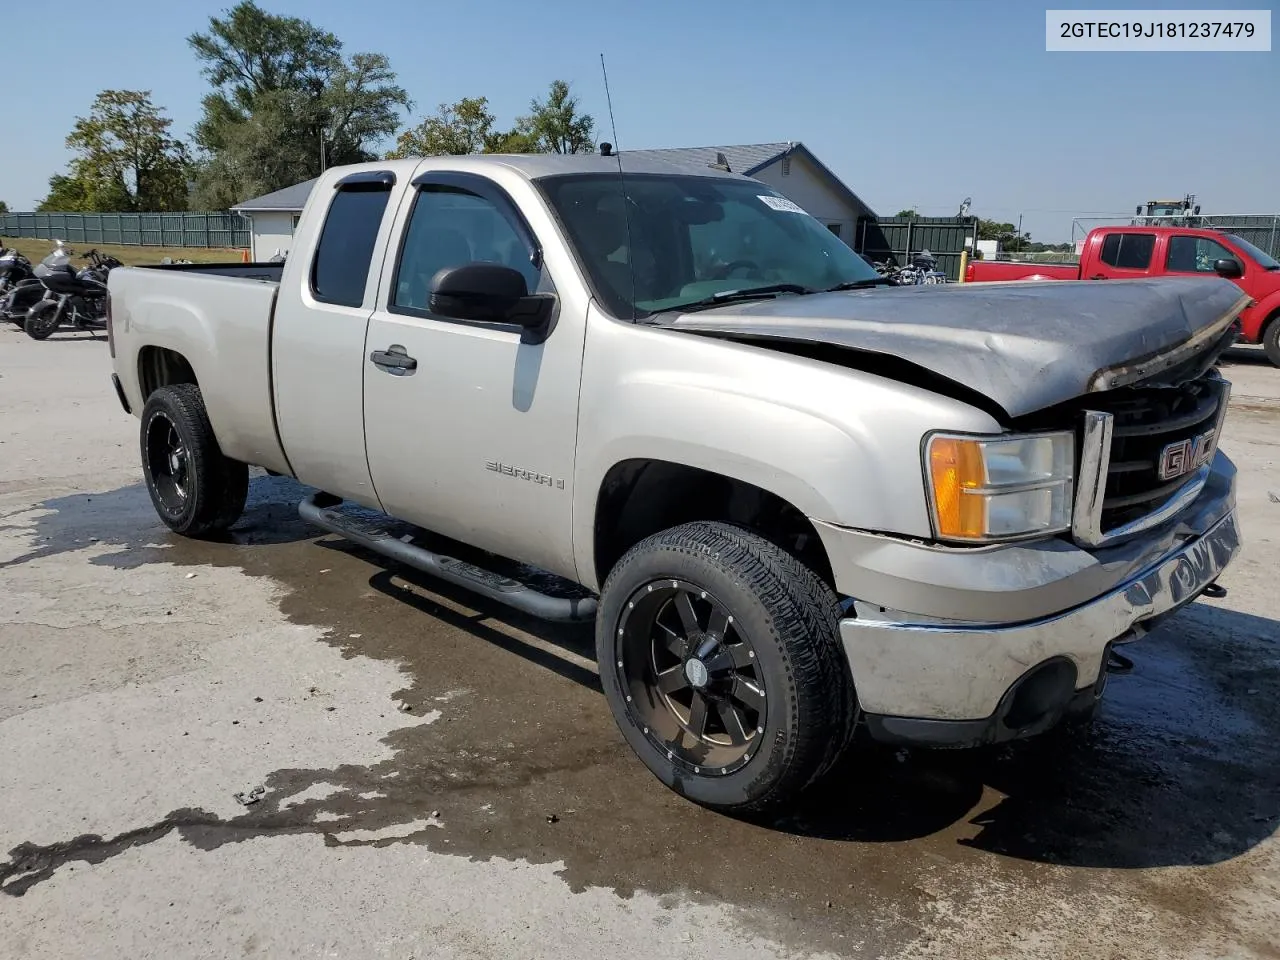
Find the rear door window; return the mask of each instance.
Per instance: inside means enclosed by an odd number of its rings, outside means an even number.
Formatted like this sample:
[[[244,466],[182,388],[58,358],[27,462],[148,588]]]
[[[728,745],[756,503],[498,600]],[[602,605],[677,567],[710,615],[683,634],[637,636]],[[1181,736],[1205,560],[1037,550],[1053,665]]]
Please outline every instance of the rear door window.
[[[1118,269],[1147,270],[1150,265],[1155,242],[1155,234],[1123,233],[1113,233],[1105,236],[1100,259],[1103,263]]]
[[[336,305],[358,307],[363,303],[375,243],[390,194],[390,185],[385,183],[355,183],[338,189],[328,210],[318,243],[311,274],[312,292],[317,300]]]

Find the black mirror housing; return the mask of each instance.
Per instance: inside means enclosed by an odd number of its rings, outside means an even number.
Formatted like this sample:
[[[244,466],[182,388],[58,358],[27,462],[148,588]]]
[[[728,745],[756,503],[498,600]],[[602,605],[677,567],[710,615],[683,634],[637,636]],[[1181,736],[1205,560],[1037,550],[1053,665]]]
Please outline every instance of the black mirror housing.
[[[519,325],[522,329],[521,341],[525,343],[542,343],[549,333],[555,298],[547,294],[529,295],[524,275],[510,267],[494,263],[474,262],[458,266],[443,268],[432,278],[429,305],[430,312],[445,317],[469,321]]]
[[[1243,274],[1243,270],[1242,266],[1238,260],[1234,258],[1223,258],[1215,261],[1214,266],[1215,272],[1220,276],[1227,279],[1239,279]]]

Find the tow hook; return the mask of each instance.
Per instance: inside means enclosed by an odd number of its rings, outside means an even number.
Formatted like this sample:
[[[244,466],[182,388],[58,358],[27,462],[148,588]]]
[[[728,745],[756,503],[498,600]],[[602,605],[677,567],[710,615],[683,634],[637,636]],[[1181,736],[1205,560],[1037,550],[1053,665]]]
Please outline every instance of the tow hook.
[[[1123,655],[1111,650],[1109,653],[1105,669],[1108,674],[1127,674],[1131,672],[1135,666],[1134,661]]]
[[[1227,589],[1216,582],[1212,582],[1205,587],[1202,592],[1202,596],[1212,599],[1222,599],[1226,597],[1228,593]]]

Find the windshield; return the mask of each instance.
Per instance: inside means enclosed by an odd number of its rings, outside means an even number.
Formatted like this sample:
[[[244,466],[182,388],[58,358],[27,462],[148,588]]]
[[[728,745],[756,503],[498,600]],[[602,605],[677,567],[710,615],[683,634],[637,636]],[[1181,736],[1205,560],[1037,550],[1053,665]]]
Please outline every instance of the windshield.
[[[720,293],[783,284],[815,291],[846,283],[877,279],[877,272],[824,225],[761,182],[692,175],[592,175],[553,176],[537,181],[562,222],[598,297],[615,316],[626,318],[679,309]]]
[[[1260,265],[1263,269],[1268,270],[1280,269],[1280,262],[1255,245],[1235,234],[1227,234],[1229,238]]]

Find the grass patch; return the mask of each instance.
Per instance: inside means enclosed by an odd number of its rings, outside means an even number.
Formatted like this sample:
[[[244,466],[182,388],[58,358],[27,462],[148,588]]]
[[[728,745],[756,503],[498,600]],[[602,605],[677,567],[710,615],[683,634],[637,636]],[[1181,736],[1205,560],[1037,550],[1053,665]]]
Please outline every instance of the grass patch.
[[[79,261],[92,249],[96,248],[103,255],[117,257],[125,266],[159,264],[166,255],[174,260],[185,259],[198,263],[237,262],[241,261],[242,251],[238,249],[216,248],[138,246],[126,245],[83,243],[67,241],[66,245],[74,254],[73,260]],[[0,240],[0,246],[15,248],[36,264],[55,248],[51,240],[6,237]]]

